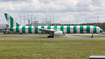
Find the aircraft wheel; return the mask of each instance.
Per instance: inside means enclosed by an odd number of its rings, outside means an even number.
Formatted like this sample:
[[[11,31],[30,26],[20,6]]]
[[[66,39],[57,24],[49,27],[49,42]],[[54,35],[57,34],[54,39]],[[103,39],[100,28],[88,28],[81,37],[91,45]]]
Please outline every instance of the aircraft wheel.
[[[54,38],[54,36],[49,36],[46,38]]]
[[[90,37],[93,38],[93,36]]]
[[[51,36],[48,36],[48,38],[51,38]]]
[[[51,37],[54,38],[54,36]]]

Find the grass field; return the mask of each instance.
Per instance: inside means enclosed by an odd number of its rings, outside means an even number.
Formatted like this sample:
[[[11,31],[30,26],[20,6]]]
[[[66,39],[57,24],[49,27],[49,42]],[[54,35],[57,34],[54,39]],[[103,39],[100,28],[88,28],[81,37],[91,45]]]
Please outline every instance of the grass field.
[[[0,59],[89,59],[89,56],[92,55],[105,55],[105,40],[65,40],[67,39],[63,40],[52,40],[46,39],[43,40],[39,39],[41,40],[36,39],[38,40],[31,39],[33,40],[26,39],[28,40],[16,39],[0,39]]]

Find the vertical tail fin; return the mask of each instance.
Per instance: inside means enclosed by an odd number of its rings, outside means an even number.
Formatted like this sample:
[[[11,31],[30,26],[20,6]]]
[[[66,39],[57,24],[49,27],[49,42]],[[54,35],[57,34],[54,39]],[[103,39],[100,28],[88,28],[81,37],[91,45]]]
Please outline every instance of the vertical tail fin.
[[[4,13],[6,20],[7,21],[10,28],[17,27],[15,26],[20,26],[9,14],[5,13]]]

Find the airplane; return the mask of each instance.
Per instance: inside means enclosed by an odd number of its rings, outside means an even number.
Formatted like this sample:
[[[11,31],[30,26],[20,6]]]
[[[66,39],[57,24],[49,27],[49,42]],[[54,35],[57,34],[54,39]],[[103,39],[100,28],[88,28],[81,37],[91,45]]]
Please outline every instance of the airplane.
[[[92,33],[92,37],[94,33],[95,35],[97,33],[98,34],[103,32],[103,31],[100,27],[96,26],[82,26],[84,25],[78,26],[34,26],[36,25],[28,26],[22,26],[17,23],[8,13],[4,13],[6,20],[7,21],[9,26],[8,28],[11,32],[12,31],[20,33],[22,33],[26,34],[24,33],[29,34],[49,34],[48,38],[54,38],[54,36],[64,36],[66,34],[73,34],[80,33],[84,34],[88,33]]]

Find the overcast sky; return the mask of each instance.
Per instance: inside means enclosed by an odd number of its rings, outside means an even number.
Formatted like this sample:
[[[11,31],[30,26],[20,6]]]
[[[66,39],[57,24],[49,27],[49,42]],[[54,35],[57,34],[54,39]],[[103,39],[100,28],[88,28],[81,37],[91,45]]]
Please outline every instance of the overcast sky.
[[[24,19],[23,17],[25,14],[26,18],[25,16],[26,23],[28,19],[28,15],[32,15],[33,15],[32,17],[33,21],[34,19],[35,21],[35,17],[37,17],[36,19],[39,20],[39,22],[45,21],[46,19],[46,14],[47,16],[47,20],[50,20],[50,16],[51,16],[51,20],[53,20],[53,14],[54,16],[55,23],[61,23],[65,24],[72,23],[76,23],[76,18],[78,21],[78,23],[86,23],[86,19],[87,17],[87,22],[92,22],[90,23],[97,22],[98,16],[99,18],[99,22],[105,22],[105,0],[0,0],[0,23],[5,24],[3,23],[8,23],[5,20],[4,13],[9,13],[15,20],[17,17],[17,22],[21,23],[20,22],[20,16],[22,16],[22,20]],[[30,16],[29,16],[30,20],[31,18]]]

